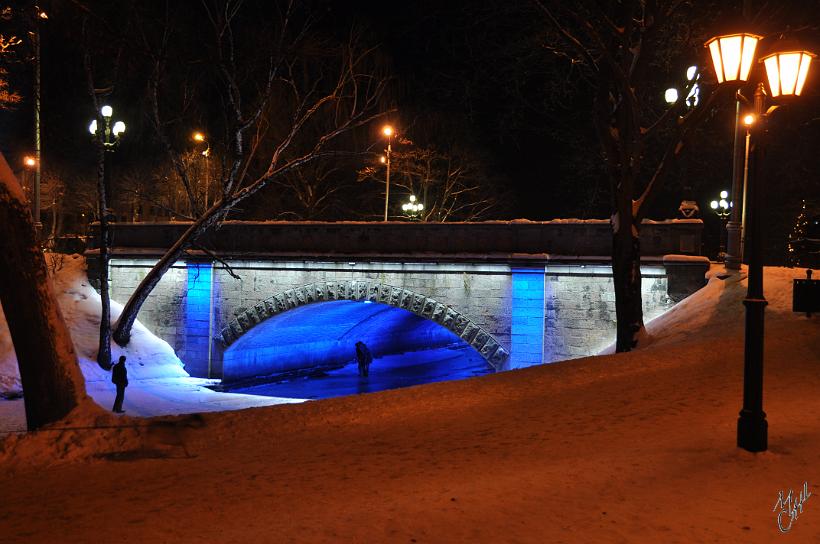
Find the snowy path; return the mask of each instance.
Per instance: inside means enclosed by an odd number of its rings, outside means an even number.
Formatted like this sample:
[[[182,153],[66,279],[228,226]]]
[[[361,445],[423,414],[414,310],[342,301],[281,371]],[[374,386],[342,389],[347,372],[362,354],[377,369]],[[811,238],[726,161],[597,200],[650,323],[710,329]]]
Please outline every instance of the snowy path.
[[[452,382],[444,382],[365,395],[160,421],[123,418],[131,426],[47,431],[6,439],[0,457],[0,535],[12,542],[218,542],[431,542],[435,543],[558,542],[726,542],[820,542],[820,318],[794,315],[787,308],[791,294],[785,274],[779,282],[769,281],[765,352],[765,407],[770,425],[770,451],[754,455],[735,447],[737,413],[741,405],[743,354],[742,284],[715,281],[701,294],[681,304],[658,325],[668,329],[651,346],[626,354],[590,358]],[[777,531],[775,505],[779,491],[799,490],[805,481],[811,494],[787,536]]]

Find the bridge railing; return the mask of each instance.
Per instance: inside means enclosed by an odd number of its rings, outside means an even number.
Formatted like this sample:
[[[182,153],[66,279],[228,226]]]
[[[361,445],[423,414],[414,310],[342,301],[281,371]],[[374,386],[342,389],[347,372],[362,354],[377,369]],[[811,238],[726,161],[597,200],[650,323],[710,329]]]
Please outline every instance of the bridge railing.
[[[555,256],[599,256],[607,258],[611,255],[612,231],[608,220],[567,220],[542,221],[500,221],[464,223],[370,222],[226,222],[197,240],[197,245],[223,256],[276,255],[460,255],[494,255],[529,254]],[[681,220],[651,221],[645,220],[641,229],[641,248],[643,256],[658,256],[670,254],[700,255],[703,224],[701,220]],[[174,243],[191,224],[187,222],[161,223],[113,223],[112,228],[112,245],[122,253],[146,255],[160,254]],[[99,234],[98,225],[93,225],[87,245],[91,251],[98,247]]]

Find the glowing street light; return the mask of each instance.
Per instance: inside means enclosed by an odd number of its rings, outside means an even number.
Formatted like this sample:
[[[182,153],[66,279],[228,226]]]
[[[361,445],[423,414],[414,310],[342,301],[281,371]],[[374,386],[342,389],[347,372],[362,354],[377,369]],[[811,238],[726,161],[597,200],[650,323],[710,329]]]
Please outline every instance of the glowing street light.
[[[98,126],[97,119],[92,120],[88,128],[91,135],[95,136],[95,140],[102,146],[104,154],[103,161],[103,183],[107,210],[101,210],[101,214],[109,213],[110,205],[109,201],[112,197],[110,183],[110,174],[109,155],[114,152],[120,140],[122,134],[126,131],[126,127],[125,123],[121,121],[117,121],[112,124],[113,108],[108,105],[103,105],[100,110],[104,125],[102,134],[98,135]]]
[[[409,202],[402,205],[402,210],[412,219],[418,219],[419,215],[424,208],[423,203],[417,201],[415,195],[410,195]]]
[[[726,230],[725,227],[725,223],[731,213],[732,203],[727,200],[729,195],[728,191],[724,190],[719,193],[720,200],[712,200],[710,203],[710,207],[721,220],[720,237],[720,246],[717,260],[720,262],[724,261],[726,256],[725,237]]]
[[[688,66],[686,73],[686,77],[688,81],[692,82],[691,86],[685,100],[686,105],[691,108],[698,105],[699,101],[699,93],[700,89],[697,81],[700,77],[696,66]],[[669,105],[676,103],[679,98],[679,91],[675,88],[669,88],[665,90],[664,98]]]
[[[386,154],[382,162],[386,164],[386,189],[385,198],[384,221],[388,221],[389,199],[390,177],[390,169],[391,161],[390,157],[392,149],[392,138],[394,134],[394,128],[389,125],[385,125],[382,129],[382,133],[387,139],[387,143]]]
[[[767,137],[766,124],[773,108],[767,111],[764,83],[757,82],[754,95],[754,118],[744,117],[744,121],[750,121],[747,154],[751,153],[752,174],[745,185],[746,237],[745,248],[748,260],[747,293],[743,302],[746,307],[743,404],[737,423],[737,446],[753,452],[766,451],[768,444],[768,424],[762,407],[763,387],[763,359],[764,313],[767,302],[763,294],[762,229],[759,213],[762,204],[758,186],[764,182],[762,161]],[[759,36],[747,33],[714,37],[705,44],[710,51],[718,83],[748,80]],[[769,54],[760,61],[764,64],[772,96],[799,95],[806,80],[813,53],[796,48]],[[739,120],[740,101],[749,102],[738,92],[737,120]],[[733,183],[733,197],[738,195],[738,184]]]
[[[209,168],[210,145],[209,144],[204,133],[197,131],[192,134],[192,140],[198,143],[204,143],[207,147],[200,153],[204,157],[205,167],[205,194],[204,203],[206,209],[209,204],[210,183]]]

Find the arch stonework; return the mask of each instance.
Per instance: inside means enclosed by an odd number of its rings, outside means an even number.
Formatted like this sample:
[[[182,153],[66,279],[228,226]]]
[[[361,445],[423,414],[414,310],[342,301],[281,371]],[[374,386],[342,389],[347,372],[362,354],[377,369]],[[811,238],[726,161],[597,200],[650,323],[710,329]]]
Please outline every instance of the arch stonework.
[[[357,280],[316,282],[290,289],[274,295],[257,303],[251,308],[239,314],[222,329],[221,334],[224,345],[229,346],[258,324],[275,315],[303,305],[326,301],[337,300],[370,301],[405,309],[439,324],[456,334],[476,350],[495,370],[502,370],[509,356],[509,351],[487,332],[466,316],[450,307],[424,295],[402,288],[383,283]]]

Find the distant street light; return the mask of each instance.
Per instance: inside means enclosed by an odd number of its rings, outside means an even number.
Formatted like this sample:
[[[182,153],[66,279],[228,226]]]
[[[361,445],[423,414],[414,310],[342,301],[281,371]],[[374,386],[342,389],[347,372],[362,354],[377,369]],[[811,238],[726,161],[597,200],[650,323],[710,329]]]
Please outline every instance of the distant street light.
[[[419,215],[425,206],[420,202],[416,202],[416,198],[415,195],[410,195],[409,202],[402,205],[402,209],[407,216],[414,220],[418,219]]]
[[[725,242],[725,223],[730,214],[733,207],[731,202],[727,201],[728,196],[728,191],[725,190],[720,192],[720,200],[712,200],[710,203],[710,207],[721,220],[720,235],[720,247],[718,255],[718,261],[722,261],[725,260],[726,251]]]
[[[763,164],[766,144],[768,117],[775,108],[766,109],[766,94],[763,83],[757,83],[754,95],[754,118],[750,128],[750,151],[752,174],[747,181],[745,191],[748,202],[745,206],[748,226],[745,230],[748,263],[747,292],[744,304],[746,308],[743,406],[737,422],[737,446],[753,452],[765,451],[767,447],[768,424],[762,407],[763,387],[763,359],[764,313],[767,302],[763,295],[762,226],[759,215],[761,206],[759,186],[763,184]],[[714,37],[704,45],[709,48],[718,82],[748,80],[759,36],[752,34],[742,33]],[[800,95],[814,54],[797,48],[768,55],[762,59],[773,96],[786,95]],[[733,201],[740,190],[733,183]],[[750,102],[738,92],[736,97],[744,102]],[[740,119],[739,105],[736,118]]]
[[[699,86],[697,82],[700,76],[697,70],[697,66],[688,66],[686,73],[687,80],[692,83],[686,96],[686,106],[691,108],[697,106],[699,102]],[[679,91],[675,88],[669,88],[665,91],[664,98],[669,105],[676,103],[679,98]]]
[[[34,203],[31,195],[32,185],[31,179],[32,177],[32,172],[34,172],[37,164],[37,161],[35,157],[26,155],[23,159],[24,171],[23,188],[26,196],[29,200],[29,202],[32,206],[32,216],[34,213]]]
[[[388,221],[389,199],[390,178],[391,156],[392,147],[391,145],[394,132],[393,126],[385,125],[382,130],[383,135],[387,138],[387,142],[386,155],[383,161],[386,165],[386,189],[385,198],[384,221]]]
[[[204,206],[207,210],[209,204],[210,184],[209,167],[210,145],[203,133],[198,131],[193,133],[192,138],[195,141],[199,143],[204,143],[207,147],[200,153],[204,157],[205,167],[205,185]]]

